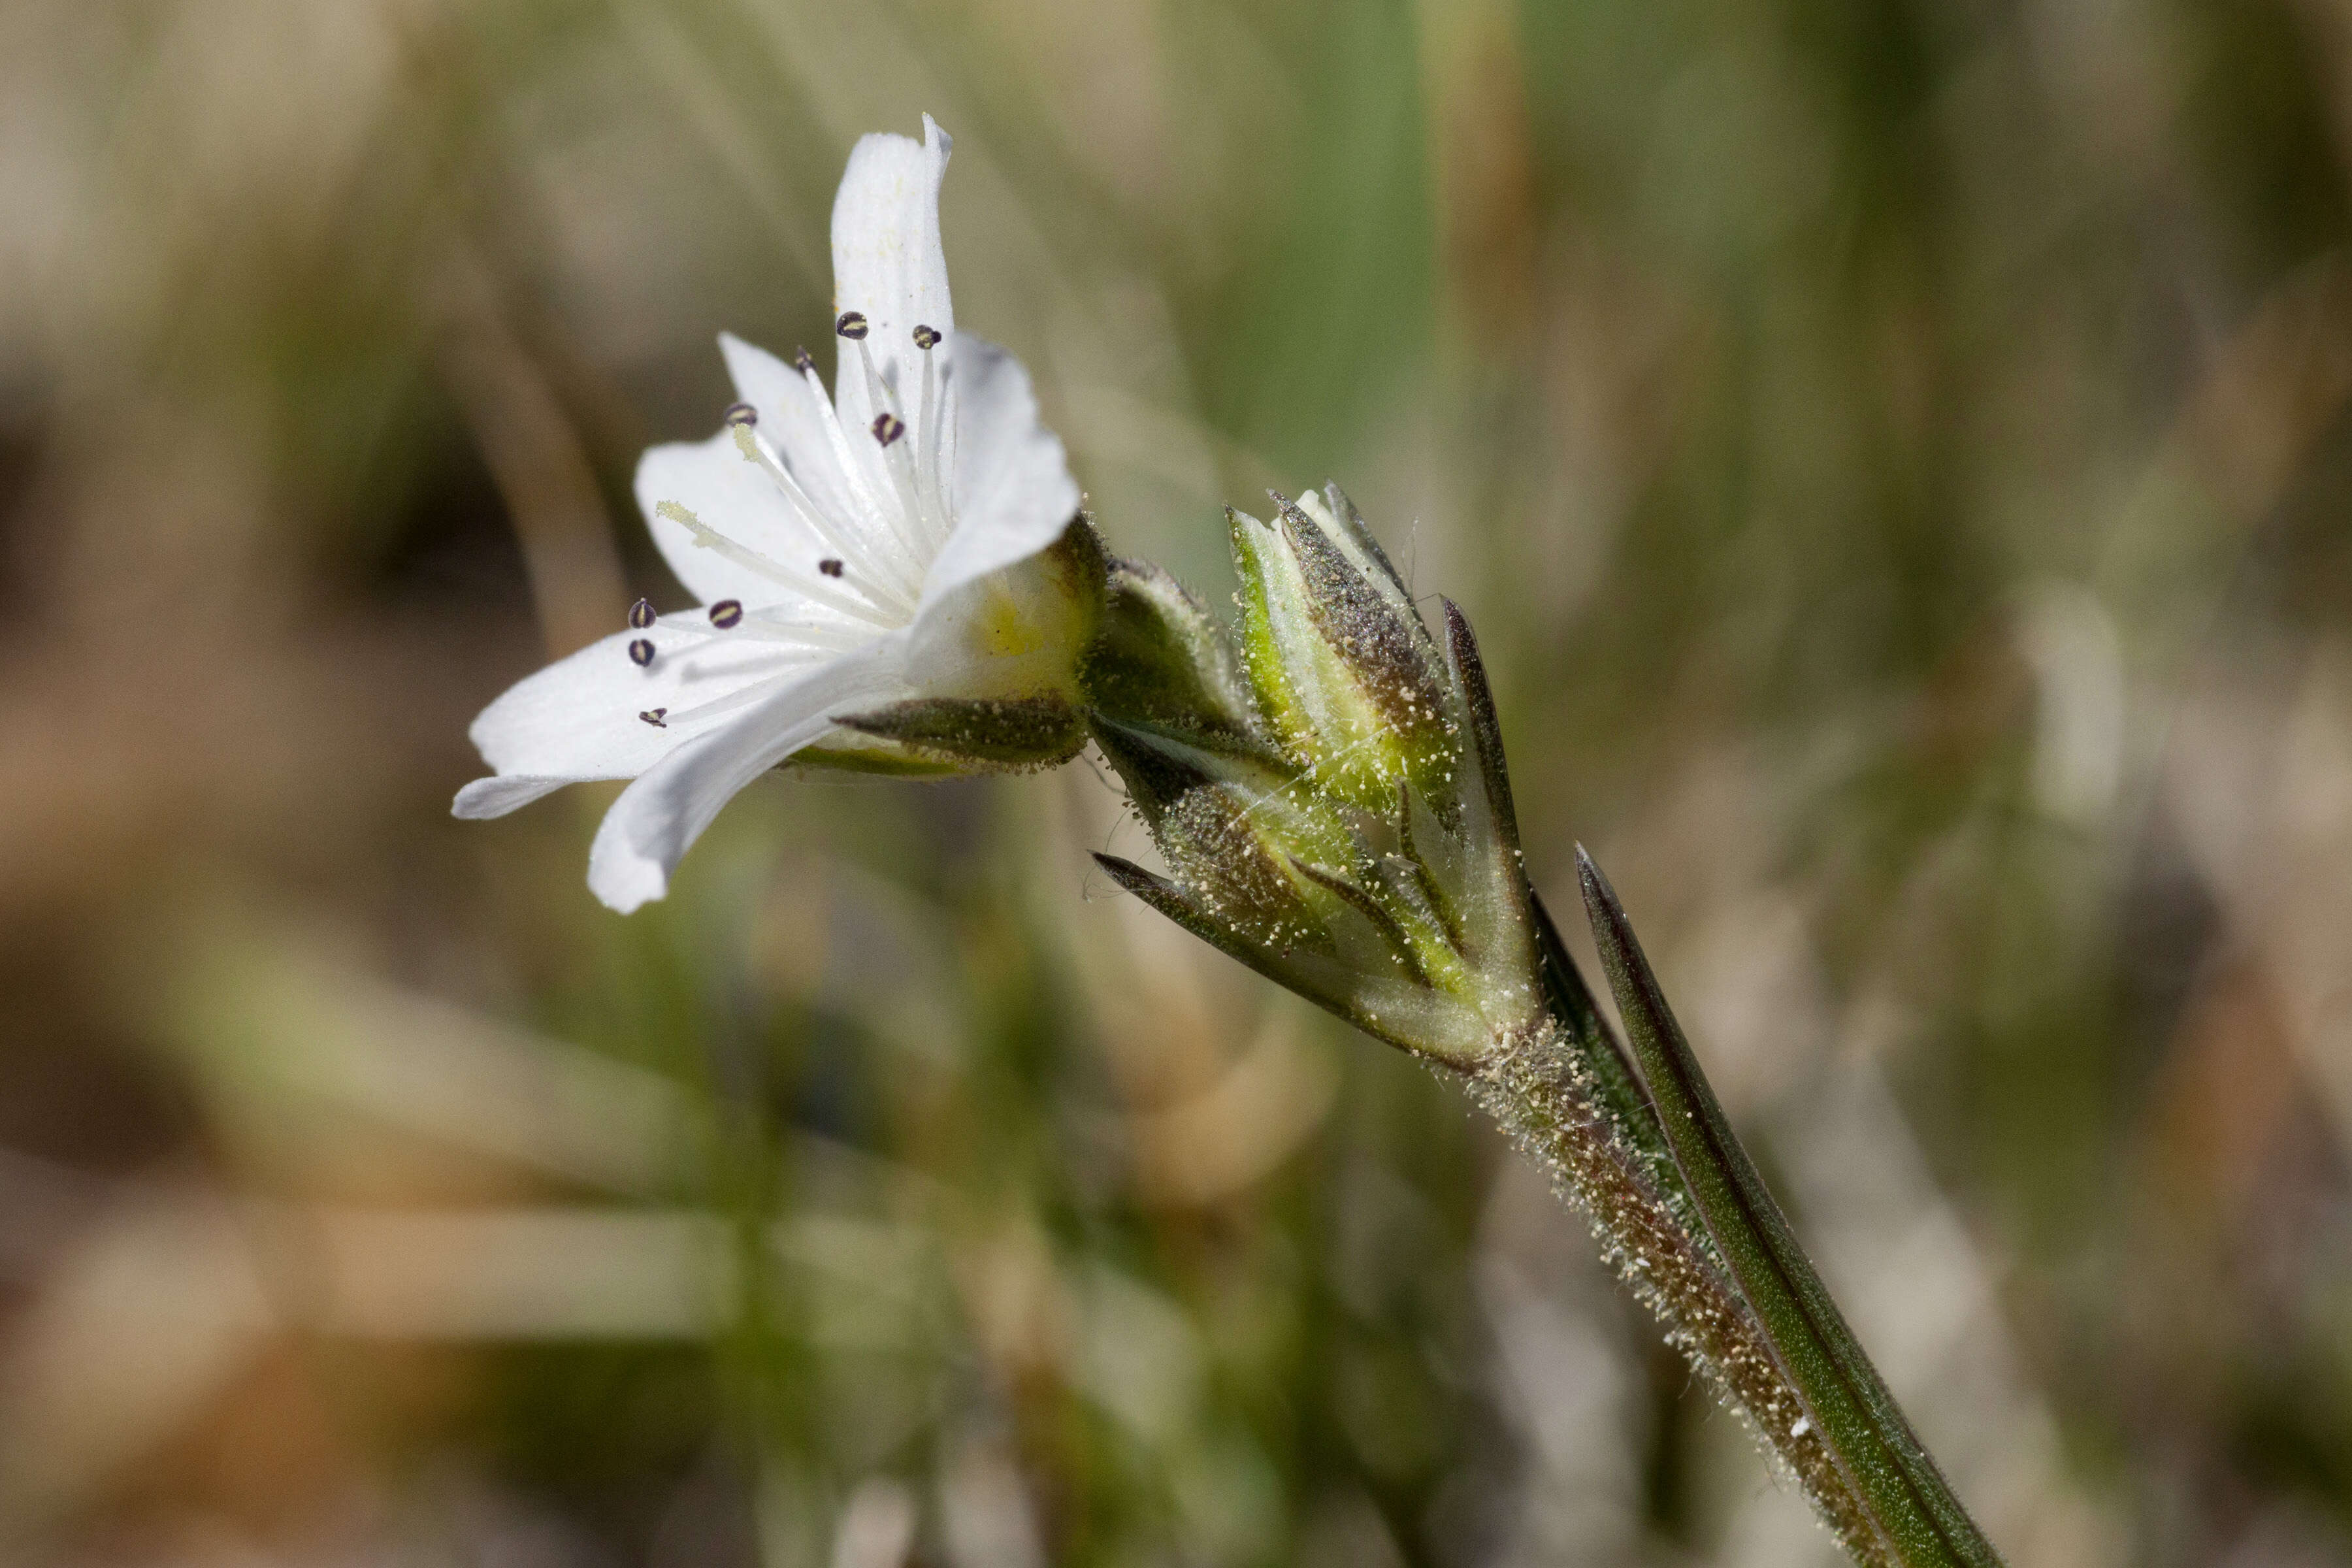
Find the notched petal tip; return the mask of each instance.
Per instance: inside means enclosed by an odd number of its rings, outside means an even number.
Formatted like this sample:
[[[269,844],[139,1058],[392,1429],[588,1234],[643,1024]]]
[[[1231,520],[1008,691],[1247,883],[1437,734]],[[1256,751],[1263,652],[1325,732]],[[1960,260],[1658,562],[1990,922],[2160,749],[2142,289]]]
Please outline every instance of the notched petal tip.
[[[953,139],[926,110],[921,116],[926,148],[936,153],[943,165],[952,154]]]
[[[604,905],[622,915],[632,914],[647,903],[666,899],[668,884],[667,869],[657,860],[626,847],[615,846],[603,855],[592,850],[588,884],[593,893]]]

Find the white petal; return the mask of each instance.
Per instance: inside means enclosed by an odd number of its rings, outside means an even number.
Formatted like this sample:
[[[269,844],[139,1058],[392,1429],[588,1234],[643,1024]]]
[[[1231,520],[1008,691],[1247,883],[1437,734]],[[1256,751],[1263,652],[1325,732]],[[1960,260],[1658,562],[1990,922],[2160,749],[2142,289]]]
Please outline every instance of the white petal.
[[[739,396],[758,410],[758,431],[776,447],[791,475],[829,517],[847,522],[857,515],[823,422],[832,410],[819,406],[820,392],[796,369],[774,354],[723,331],[719,342]]]
[[[453,810],[462,817],[502,816],[572,781],[636,776],[696,736],[723,725],[741,709],[696,715],[691,711],[822,661],[782,642],[748,636],[696,637],[702,613],[665,617],[653,629],[618,633],[525,678],[487,707],[471,726],[470,737],[498,777],[477,781],[460,793]],[[653,665],[641,668],[628,657],[628,645],[640,637],[656,643]],[[661,709],[662,725],[647,722],[641,714]]]
[[[757,776],[835,729],[832,715],[904,695],[901,640],[894,636],[826,665],[764,697],[737,716],[679,747],[625,790],[604,820],[591,849],[590,889],[607,905],[625,914],[666,893],[670,874],[686,851],[730,798]]]
[[[704,604],[732,597],[758,605],[785,595],[768,576],[696,542],[692,531],[657,511],[663,502],[676,502],[741,545],[788,566],[811,571],[821,552],[793,513],[771,478],[743,456],[729,430],[698,443],[671,443],[651,447],[642,457],[635,475],[635,496],[656,543],[682,584]]]
[[[911,333],[919,324],[948,335],[954,324],[940,227],[938,200],[940,182],[951,151],[951,139],[925,115],[923,142],[892,133],[867,134],[854,148],[833,210],[832,238],[836,312],[861,312],[869,323],[865,345],[883,379],[908,406],[919,394],[919,366]],[[854,437],[870,423],[877,412],[866,392],[856,342],[837,338],[836,403]]]
[[[1039,423],[1037,405],[1025,370],[1006,350],[968,334],[956,335],[954,374],[958,380],[960,415],[953,484],[955,529],[932,565],[924,584],[923,605],[926,609],[964,585],[1028,557],[1054,543],[1079,508],[1080,490],[1068,470],[1062,443]]]

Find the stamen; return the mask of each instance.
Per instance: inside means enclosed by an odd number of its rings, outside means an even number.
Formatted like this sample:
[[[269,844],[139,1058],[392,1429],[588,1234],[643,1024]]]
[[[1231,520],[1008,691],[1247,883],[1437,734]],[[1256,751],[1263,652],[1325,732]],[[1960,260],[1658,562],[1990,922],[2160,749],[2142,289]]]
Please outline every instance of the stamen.
[[[912,337],[919,349],[928,352],[941,340],[941,333],[928,325],[918,324],[913,330]]]
[[[709,617],[712,625],[723,630],[732,629],[743,620],[743,607],[740,600],[730,598],[716,602],[709,607]]]
[[[840,578],[844,573],[844,563],[840,559],[827,558],[819,562],[819,571],[828,577]]]
[[[820,619],[814,620],[747,610],[740,626],[727,631],[704,625],[681,625],[669,628],[680,646],[668,651],[673,658],[708,643],[730,643],[730,654],[741,650],[747,643],[785,647],[795,650],[818,647],[844,649],[860,648],[871,641],[874,634],[869,624],[845,626]],[[690,668],[686,673],[690,679],[695,672]]]
[[[640,597],[631,606],[627,616],[627,625],[634,629],[646,629],[653,626],[656,618],[656,613],[647,598]]]
[[[628,647],[628,655],[632,661],[641,668],[649,668],[656,656],[654,643],[648,639],[639,638],[631,641]]]
[[[712,549],[721,555],[834,610],[881,627],[891,628],[904,625],[904,617],[890,615],[874,604],[839,594],[719,533],[678,502],[660,501],[656,513],[689,530],[698,547]]]
[[[867,531],[879,543],[885,541],[896,543],[911,560],[923,561],[929,558],[918,542],[908,540],[891,509],[873,487],[866,461],[850,444],[834,402],[813,372],[806,376],[827,440],[839,470],[847,481],[852,502],[862,510]],[[869,357],[861,345],[860,353],[871,392],[876,384]],[[887,406],[887,397],[876,391],[872,398],[876,406]]]
[[[867,320],[862,313],[854,310],[843,312],[836,321],[836,331],[842,337],[855,341],[866,338],[869,330]]]
[[[868,541],[860,538],[856,530],[841,528],[805,491],[765,439],[751,430],[737,430],[734,438],[743,457],[765,471],[803,522],[824,542],[858,561],[863,579],[894,588],[909,609],[919,593],[915,575],[887,558],[876,556]]]
[[[746,706],[766,696],[783,681],[804,672],[815,659],[796,659],[784,662],[785,667],[775,673],[751,681],[735,690],[671,715],[682,725]]]
[[[866,382],[870,405],[891,416],[887,426],[877,415],[872,431],[883,447],[882,467],[898,506],[885,510],[885,521],[910,554],[919,560],[927,559],[937,551],[939,541],[926,516],[909,454],[905,447],[892,453],[890,446],[905,427],[895,411],[899,405],[894,389],[882,380],[868,345],[859,342],[857,355]]]
[[[793,361],[794,367],[804,374],[814,373],[814,362],[809,351],[803,346],[797,346]]]
[[[872,634],[859,627],[831,625],[802,617],[793,617],[770,610],[749,612],[746,622],[747,635],[758,636],[763,641],[787,645],[797,650],[844,652],[866,647],[872,640]]]
[[[941,378],[936,372],[937,358],[927,352],[924,356],[914,458],[916,490],[919,510],[932,545],[942,545],[951,529],[940,464],[942,446],[942,421],[950,416],[950,410],[940,395]]]
[[[724,422],[730,426],[745,427],[755,426],[758,421],[757,410],[751,403],[740,401],[730,405],[724,415]]]
[[[641,711],[638,716],[644,722],[657,728],[667,728],[665,717],[668,710],[665,708],[656,708],[647,710]]]

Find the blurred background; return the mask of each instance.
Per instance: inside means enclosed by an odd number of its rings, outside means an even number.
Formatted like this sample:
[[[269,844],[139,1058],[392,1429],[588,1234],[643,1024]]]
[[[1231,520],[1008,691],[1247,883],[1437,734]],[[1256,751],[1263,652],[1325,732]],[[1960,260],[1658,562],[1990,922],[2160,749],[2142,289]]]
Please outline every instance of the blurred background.
[[[943,214],[961,321],[1024,356],[1110,541],[1225,597],[1221,502],[1339,479],[1422,587],[1464,603],[1495,668],[1538,882],[1572,904],[1572,844],[1589,844],[1622,889],[1725,1097],[1893,1384],[2014,1564],[2352,1563],[2352,13],[2336,0],[877,0],[458,5],[446,0],[9,0],[0,10],[0,1548],[9,1561],[124,1565],[463,1562],[559,1568],[1830,1563],[1827,1540],[1596,1263],[1589,1237],[1445,1082],[1291,1002],[1114,894],[1085,852],[1142,846],[1098,771],[934,786],[767,782],[729,809],[661,906],[623,921],[585,892],[584,846],[611,792],[583,788],[487,826],[449,820],[477,708],[545,659],[617,627],[633,595],[682,605],[627,497],[645,445],[707,434],[730,397],[714,334],[829,353],[827,212],[852,141],[934,113],[958,138]]]

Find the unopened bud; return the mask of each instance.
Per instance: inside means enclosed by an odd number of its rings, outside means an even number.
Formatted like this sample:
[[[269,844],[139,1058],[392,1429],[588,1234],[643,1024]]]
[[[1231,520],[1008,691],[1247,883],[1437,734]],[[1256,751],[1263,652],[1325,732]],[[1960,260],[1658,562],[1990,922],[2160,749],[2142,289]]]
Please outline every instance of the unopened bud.
[[[1242,587],[1239,653],[1193,601],[1155,568],[1115,568],[1104,630],[1087,671],[1094,734],[1168,864],[1166,878],[1107,860],[1121,884],[1240,959],[1382,1037],[1462,1067],[1539,1022],[1541,963],[1489,695],[1467,626],[1449,604],[1444,643],[1429,635],[1403,582],[1337,489],[1297,505],[1282,500],[1275,526],[1228,510]]]
[[[1266,737],[1231,641],[1223,626],[1173,577],[1154,564],[1119,561],[1111,563],[1102,631],[1088,662],[1088,698],[1096,710],[1113,722],[1196,741],[1205,746],[1263,755],[1271,762],[1280,757]]]
[[[1242,584],[1242,644],[1245,667],[1261,710],[1285,750],[1330,790],[1370,810],[1388,810],[1407,781],[1437,809],[1451,815],[1454,716],[1439,679],[1436,649],[1391,566],[1336,489],[1331,502],[1311,495],[1299,504],[1278,496],[1275,524],[1228,510]]]

